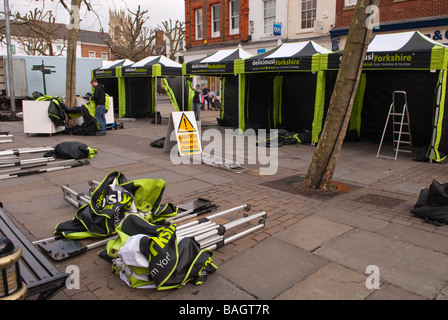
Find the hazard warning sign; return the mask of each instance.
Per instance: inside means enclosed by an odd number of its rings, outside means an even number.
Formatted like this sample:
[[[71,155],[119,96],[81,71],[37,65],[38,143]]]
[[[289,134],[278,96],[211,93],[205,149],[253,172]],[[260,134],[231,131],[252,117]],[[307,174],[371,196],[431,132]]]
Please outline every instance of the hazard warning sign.
[[[194,132],[196,131],[190,121],[185,114],[186,113],[182,113],[182,115],[177,132],[179,133],[188,132]]]
[[[190,111],[185,112],[172,112],[171,115],[172,120],[172,124],[176,133],[177,143],[179,150],[181,156],[197,154],[202,152],[200,138],[197,125],[195,118],[194,112]]]

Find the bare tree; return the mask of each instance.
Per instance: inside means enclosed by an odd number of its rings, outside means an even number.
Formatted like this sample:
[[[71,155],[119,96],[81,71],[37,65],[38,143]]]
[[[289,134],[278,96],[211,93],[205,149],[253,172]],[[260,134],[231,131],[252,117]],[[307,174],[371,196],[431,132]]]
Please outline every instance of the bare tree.
[[[147,15],[148,11],[146,10],[142,10],[139,5],[137,11],[134,12],[128,9],[126,15],[124,11],[115,12],[111,14],[111,21],[114,21],[114,25],[111,25],[112,43],[105,35],[104,30],[102,30],[104,43],[106,43],[115,57],[121,59],[128,59],[132,61],[138,61],[152,54],[152,49],[155,38],[155,32],[147,27],[145,25],[149,18]]]
[[[336,164],[343,142],[346,132],[358,85],[367,48],[371,38],[373,24],[371,23],[370,19],[375,16],[369,9],[377,7],[380,0],[358,0],[355,9],[343,55],[341,64],[332,96],[330,102],[325,124],[306,177],[302,183],[302,187],[309,189],[331,190],[331,180],[336,168]]]
[[[53,39],[55,38],[55,34],[60,30],[65,30],[65,26],[55,23],[55,17],[52,11],[44,11],[36,8],[23,15],[16,11],[12,25],[13,24],[16,30],[15,34],[18,42],[20,42],[23,47],[25,52],[29,55],[54,56],[60,56],[65,47],[65,37],[60,49],[55,50],[53,43]]]
[[[185,35],[185,23],[177,20],[173,23],[172,19],[162,22],[162,26],[157,28],[163,32],[167,40],[169,47],[169,57],[171,60],[175,60],[175,54],[179,51],[180,43],[183,39]]]

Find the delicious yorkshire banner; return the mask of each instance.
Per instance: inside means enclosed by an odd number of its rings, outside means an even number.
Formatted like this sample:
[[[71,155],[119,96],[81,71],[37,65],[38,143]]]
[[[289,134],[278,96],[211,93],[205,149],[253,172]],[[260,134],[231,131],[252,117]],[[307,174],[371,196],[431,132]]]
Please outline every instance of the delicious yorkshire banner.
[[[408,52],[404,53],[400,52],[368,52],[364,59],[363,69],[380,69],[384,68],[391,69],[397,68],[398,69],[427,69],[430,67],[431,59],[431,51],[418,51],[414,52]],[[328,55],[328,69],[339,69],[342,58],[342,52],[333,53]]]
[[[201,63],[187,64],[187,73],[191,74],[206,73],[233,73],[234,71],[234,65],[233,61],[230,63],[218,63],[220,62],[212,63]]]
[[[260,71],[277,71],[300,70],[311,70],[312,62],[312,57],[304,57],[302,58],[283,58],[261,59],[253,59],[249,61],[245,61],[245,72]]]
[[[94,77],[115,77],[116,74],[115,69],[111,70],[104,70],[98,69],[93,71]]]
[[[148,75],[152,75],[152,68],[140,67],[126,67],[122,69],[122,75],[125,76],[129,76]]]

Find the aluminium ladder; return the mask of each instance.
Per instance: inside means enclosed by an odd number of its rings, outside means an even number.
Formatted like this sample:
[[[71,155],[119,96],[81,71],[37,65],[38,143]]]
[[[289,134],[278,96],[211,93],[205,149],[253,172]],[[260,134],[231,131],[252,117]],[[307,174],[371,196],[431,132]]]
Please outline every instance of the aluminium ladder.
[[[376,158],[381,157],[388,158],[392,158],[397,162],[398,152],[408,153],[412,153],[412,144],[410,128],[410,120],[407,102],[407,93],[404,91],[394,91],[392,101],[386,121],[377,154]],[[389,125],[389,121],[392,121],[393,139],[393,146],[394,156],[392,157],[390,156],[380,155],[381,148]],[[402,104],[398,104],[400,94],[402,97]],[[399,149],[404,146],[407,149]]]

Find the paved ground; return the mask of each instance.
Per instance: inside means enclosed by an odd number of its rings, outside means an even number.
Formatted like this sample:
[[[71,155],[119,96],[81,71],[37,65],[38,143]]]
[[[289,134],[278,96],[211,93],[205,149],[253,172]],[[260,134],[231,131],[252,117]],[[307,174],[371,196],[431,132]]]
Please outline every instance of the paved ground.
[[[249,162],[254,159],[252,154],[245,153],[241,163],[249,169],[247,173],[237,174],[201,164],[173,164],[168,154],[159,149],[150,147],[149,143],[166,135],[167,120],[171,107],[165,97],[159,97],[159,109],[165,119],[162,124],[156,125],[145,119],[123,122],[124,129],[109,130],[106,136],[24,135],[21,122],[0,122],[0,129],[14,134],[15,142],[3,145],[4,149],[27,147],[53,146],[63,141],[80,141],[99,150],[89,166],[0,181],[0,199],[6,211],[32,240],[50,237],[57,223],[67,221],[74,216],[76,209],[62,197],[61,186],[68,184],[78,192],[88,192],[87,180],[102,180],[110,171],[119,170],[130,180],[138,178],[162,178],[168,183],[163,201],[179,204],[200,196],[211,199],[223,210],[246,203],[252,204],[252,211],[265,210],[268,214],[265,228],[246,236],[215,251],[213,259],[219,268],[201,287],[188,284],[179,290],[163,291],[132,289],[111,272],[109,263],[98,257],[96,249],[56,264],[63,272],[69,264],[80,267],[81,287],[75,290],[66,289],[54,298],[62,300],[105,299],[134,300],[146,299],[155,300],[256,300],[319,299],[357,300],[394,299],[398,300],[431,299],[447,300],[448,293],[448,226],[435,226],[413,216],[410,212],[421,189],[429,186],[433,179],[443,182],[448,182],[448,166],[416,162],[408,155],[400,155],[397,162],[387,159],[375,159],[377,145],[361,142],[344,144],[333,180],[350,188],[335,195],[300,195],[291,182],[306,174],[315,147],[307,145],[288,145],[278,149],[279,166],[275,175],[260,175],[260,168],[266,168],[267,164]],[[202,130],[211,129],[225,131],[215,123],[218,112],[205,110],[201,115]],[[372,271],[367,266],[376,266],[379,273],[380,289],[366,287],[366,280]],[[267,150],[258,148],[258,157]],[[290,184],[278,181],[289,178]],[[249,148],[246,143],[245,148],[235,147],[239,151]]]

